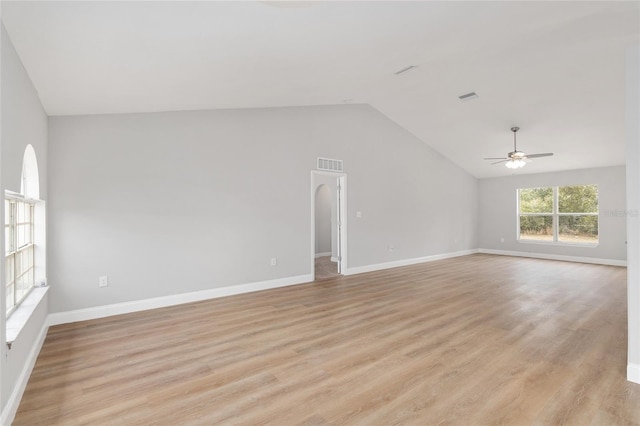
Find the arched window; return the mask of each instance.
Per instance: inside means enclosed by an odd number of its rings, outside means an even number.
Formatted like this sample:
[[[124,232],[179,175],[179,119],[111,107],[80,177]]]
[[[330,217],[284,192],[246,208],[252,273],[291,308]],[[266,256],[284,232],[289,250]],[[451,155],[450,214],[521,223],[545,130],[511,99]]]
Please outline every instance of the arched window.
[[[20,193],[27,199],[40,199],[39,188],[39,175],[36,155],[32,145],[28,144],[25,150],[23,158],[22,172],[21,189]]]
[[[6,310],[8,317],[27,296],[34,287],[36,280],[36,265],[37,261],[36,236],[37,207],[43,208],[43,206],[37,206],[39,197],[39,176],[36,155],[32,146],[27,145],[23,158],[21,188],[20,193],[5,192],[5,228]]]

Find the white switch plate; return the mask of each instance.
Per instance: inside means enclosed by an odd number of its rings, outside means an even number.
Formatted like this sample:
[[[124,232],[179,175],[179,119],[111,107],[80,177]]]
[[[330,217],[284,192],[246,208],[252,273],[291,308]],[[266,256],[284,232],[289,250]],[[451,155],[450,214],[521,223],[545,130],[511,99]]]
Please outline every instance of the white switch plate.
[[[108,285],[108,276],[100,276],[99,279],[99,287],[107,287]]]
[[[271,266],[277,266],[277,258],[273,257],[275,258],[271,258]]]
[[[362,218],[362,213],[361,211],[357,211],[356,214],[356,218]]]

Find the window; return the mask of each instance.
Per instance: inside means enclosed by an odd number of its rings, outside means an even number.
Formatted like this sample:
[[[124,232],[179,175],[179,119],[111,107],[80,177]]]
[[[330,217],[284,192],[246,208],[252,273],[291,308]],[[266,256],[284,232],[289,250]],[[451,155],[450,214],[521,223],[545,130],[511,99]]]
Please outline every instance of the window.
[[[6,311],[8,317],[25,298],[34,286],[35,279],[34,258],[34,203],[17,198],[5,198],[5,255]]]
[[[535,188],[518,189],[518,218],[519,240],[579,244],[597,244],[599,240],[598,229],[598,185],[576,185],[572,186]]]
[[[554,193],[553,188],[529,188],[529,189],[519,189],[519,226],[520,230],[519,239],[525,239],[543,241],[553,241],[554,237],[553,226],[553,205]]]

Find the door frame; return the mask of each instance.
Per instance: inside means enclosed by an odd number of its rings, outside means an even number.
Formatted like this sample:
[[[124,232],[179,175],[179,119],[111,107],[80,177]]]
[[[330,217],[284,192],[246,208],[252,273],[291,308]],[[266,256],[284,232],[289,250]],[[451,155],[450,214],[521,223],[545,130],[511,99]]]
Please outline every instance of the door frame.
[[[311,214],[311,228],[310,263],[312,280],[315,280],[315,246],[316,242],[315,233],[315,202],[316,176],[328,176],[335,177],[341,188],[339,192],[340,198],[338,213],[338,217],[340,224],[338,228],[340,231],[339,238],[339,269],[344,276],[347,269],[347,179],[347,175],[344,173],[328,172],[312,170],[310,182]]]

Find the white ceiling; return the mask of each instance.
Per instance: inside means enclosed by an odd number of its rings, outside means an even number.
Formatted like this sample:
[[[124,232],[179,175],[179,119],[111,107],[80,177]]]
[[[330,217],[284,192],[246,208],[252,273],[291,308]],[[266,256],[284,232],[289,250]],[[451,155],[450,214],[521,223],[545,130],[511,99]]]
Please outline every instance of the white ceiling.
[[[49,115],[339,104],[346,102],[370,104],[478,178],[513,174],[503,165],[492,166],[482,158],[501,156],[512,150],[511,126],[519,125],[518,148],[528,153],[555,152],[555,157],[537,159],[515,173],[530,173],[624,164],[625,49],[638,43],[640,18],[639,2],[362,2],[95,2],[2,2],[2,19]],[[457,96],[474,90],[480,98],[462,103]],[[418,67],[399,76],[393,73],[410,65]]]

